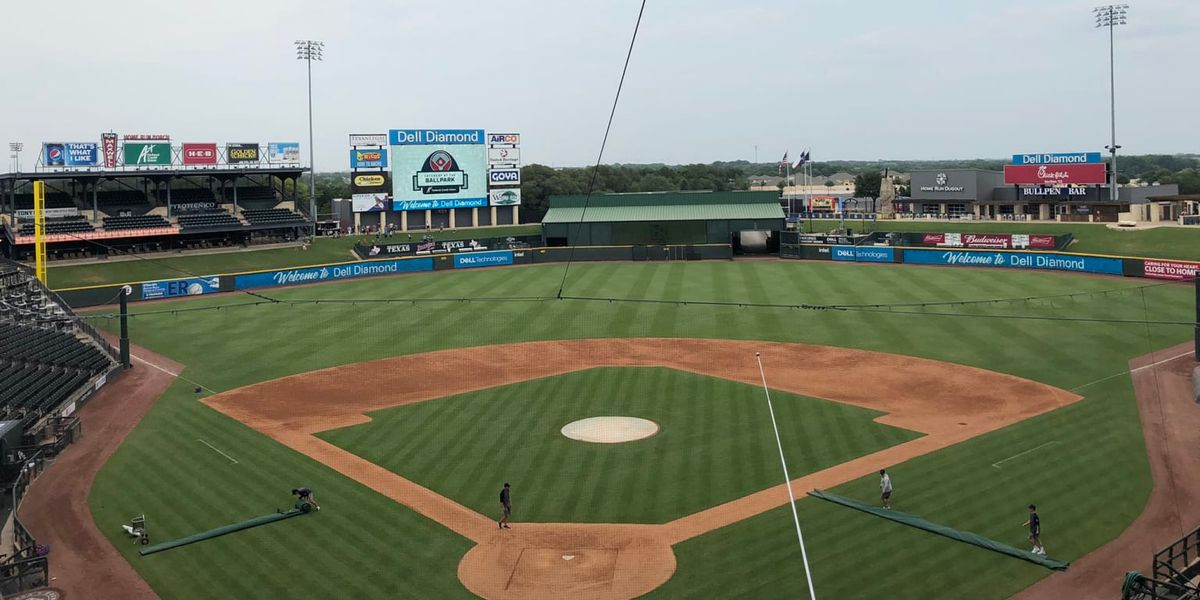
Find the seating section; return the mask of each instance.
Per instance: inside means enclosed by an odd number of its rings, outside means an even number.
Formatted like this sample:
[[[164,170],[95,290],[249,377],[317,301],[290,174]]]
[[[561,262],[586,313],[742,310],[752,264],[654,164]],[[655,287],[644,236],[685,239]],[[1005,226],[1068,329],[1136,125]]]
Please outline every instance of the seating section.
[[[180,214],[177,219],[182,232],[210,229],[220,229],[243,226],[241,222],[227,212],[220,210],[208,212]]]
[[[301,224],[306,222],[305,218],[299,214],[287,209],[272,208],[272,209],[250,209],[243,211],[243,216],[250,225],[284,225]]]
[[[213,192],[207,188],[189,187],[171,188],[171,199],[173,203],[214,202],[215,198]]]
[[[45,201],[45,208],[71,208],[76,206],[68,194],[62,192],[52,191],[47,191]],[[15,208],[19,210],[30,210],[34,208],[34,199],[31,193],[15,194]]]
[[[94,227],[82,216],[69,217],[45,219],[45,229],[47,234],[81,233],[94,231]],[[19,235],[35,235],[35,227],[33,221],[22,219],[19,231]]]
[[[96,200],[101,207],[117,205],[126,206],[135,206],[149,203],[149,199],[145,193],[139,190],[119,189],[114,190],[98,190],[96,196]],[[91,198],[84,197],[85,202]]]
[[[65,309],[27,271],[0,260],[0,419],[27,419],[30,425],[42,416],[58,409],[94,377],[114,366],[115,362],[110,354],[88,338],[94,331],[83,325]]]
[[[143,215],[139,216],[117,217],[106,217],[104,220],[104,229],[111,230],[143,229],[169,227],[171,224],[160,215]]]
[[[262,201],[266,201],[273,206],[278,200],[275,191],[268,187],[237,187],[237,197],[239,204],[245,205],[256,204],[261,205]],[[232,191],[227,191],[227,198],[232,201],[233,195]]]

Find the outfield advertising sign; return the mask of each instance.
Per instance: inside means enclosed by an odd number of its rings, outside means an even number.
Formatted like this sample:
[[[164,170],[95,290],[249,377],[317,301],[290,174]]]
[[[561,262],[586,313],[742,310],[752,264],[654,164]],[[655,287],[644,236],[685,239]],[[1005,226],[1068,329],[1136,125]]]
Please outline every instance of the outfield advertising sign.
[[[1122,259],[1054,253],[977,252],[907,249],[903,253],[904,263],[915,264],[996,267],[1053,270],[1123,275]]]
[[[350,150],[350,162],[351,168],[357,169],[364,168],[387,168],[388,164],[388,149],[364,149],[354,148]]]
[[[1100,163],[1049,165],[1042,164],[1004,165],[1004,185],[1039,186],[1053,186],[1074,184],[1081,185],[1099,185],[1107,182],[1106,164]]]
[[[491,206],[516,206],[521,204],[521,190],[517,188],[497,188],[489,191],[489,201]]]
[[[833,246],[831,254],[833,260],[838,261],[868,262],[889,263],[895,262],[895,252],[893,248],[889,247],[861,246],[863,247],[851,246]]]
[[[358,193],[352,194],[352,212],[358,213],[369,212],[383,212],[388,210],[388,201],[386,192],[379,192],[375,193]]]
[[[256,164],[260,162],[260,149],[258,143],[226,143],[226,162],[229,164]]]
[[[123,148],[123,161],[125,166],[164,166],[172,164],[171,147],[169,142],[131,142],[125,141]]]
[[[458,254],[453,256],[453,264],[455,269],[475,268],[482,267],[513,265],[513,255],[512,251],[504,250],[506,251],[490,251]]]
[[[1147,259],[1143,261],[1142,276],[1148,278],[1171,280],[1193,279],[1200,275],[1200,263]]]
[[[411,272],[433,271],[433,260],[428,258],[353,263],[278,271],[273,271],[235,276],[235,289],[240,290],[304,284],[309,283]]]
[[[1012,163],[1016,165],[1040,165],[1085,164],[1102,162],[1101,152],[1073,152],[1071,153],[1048,153],[1016,154],[1012,155]]]
[[[393,209],[397,211],[484,207],[488,205],[487,185],[488,181],[485,136],[483,130],[439,130],[409,129],[389,131],[393,166]]]
[[[268,142],[268,163],[273,164],[298,164],[300,161],[300,144],[292,142]]]
[[[145,300],[186,296],[192,296],[220,292],[220,277],[210,277],[208,278],[194,278],[164,281],[148,282],[142,284],[142,299]]]
[[[217,145],[214,143],[183,143],[181,147],[181,157],[183,165],[217,165],[218,157]]]
[[[43,143],[43,165],[50,167],[91,167],[99,164],[100,151],[98,143]]]

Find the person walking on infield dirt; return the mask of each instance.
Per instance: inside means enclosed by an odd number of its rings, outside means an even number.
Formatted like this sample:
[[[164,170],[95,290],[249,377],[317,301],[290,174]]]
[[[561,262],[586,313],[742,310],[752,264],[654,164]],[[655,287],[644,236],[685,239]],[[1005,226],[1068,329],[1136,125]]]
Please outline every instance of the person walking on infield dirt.
[[[320,510],[320,506],[315,500],[312,489],[305,487],[299,487],[293,489],[291,493],[299,498],[300,501],[308,504],[314,509],[318,511]]]
[[[1033,553],[1045,556],[1046,552],[1040,540],[1040,518],[1033,503],[1028,506],[1029,514],[1029,519],[1022,526],[1029,526],[1029,534],[1028,539],[1034,546],[1032,550]]]
[[[891,509],[890,503],[890,499],[893,489],[890,477],[883,468],[879,472],[880,476],[881,500],[884,509]]]
[[[498,523],[499,528],[510,528],[508,522],[511,515],[511,503],[510,484],[506,482],[500,492],[500,503],[502,507],[502,516]]]

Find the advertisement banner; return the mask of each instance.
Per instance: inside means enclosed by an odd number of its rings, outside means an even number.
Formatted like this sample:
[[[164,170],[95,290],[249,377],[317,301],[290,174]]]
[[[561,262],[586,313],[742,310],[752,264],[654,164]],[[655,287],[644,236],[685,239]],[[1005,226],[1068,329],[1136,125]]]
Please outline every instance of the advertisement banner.
[[[183,143],[181,149],[182,165],[213,165],[217,164],[218,155],[216,143]]]
[[[258,143],[226,143],[226,162],[230,164],[256,164],[260,162],[260,149]]]
[[[390,177],[390,173],[383,172],[381,173],[357,173],[351,176],[351,190],[353,194],[358,194],[382,192],[386,194],[391,191]]]
[[[501,169],[490,169],[488,173],[489,183],[494,186],[509,186],[507,185],[518,186],[521,184],[521,171],[517,168],[503,168]]]
[[[834,246],[831,253],[833,260],[838,261],[869,262],[890,263],[895,261],[895,252],[893,248],[889,247],[883,247],[865,246],[861,247],[851,246]]]
[[[1022,249],[1026,248],[1047,249],[1053,249],[1057,247],[1057,238],[1052,235],[1008,234],[935,233],[923,233],[920,244],[930,246],[967,248]]]
[[[1050,153],[1016,154],[1012,155],[1012,163],[1016,165],[1042,165],[1083,164],[1102,163],[1101,152],[1074,152],[1072,153]]]
[[[365,258],[370,258],[422,254],[433,254],[457,252],[468,252],[488,250],[489,245],[493,246],[502,247],[507,243],[521,243],[540,242],[540,237],[534,236],[524,236],[520,238],[484,238],[482,243],[478,240],[447,240],[439,241],[429,240],[395,244],[360,246],[356,245],[355,253]]]
[[[1092,257],[1057,253],[1032,253],[956,251],[909,249],[904,252],[904,263],[911,264],[946,265],[992,267],[1019,268],[1096,273],[1118,275],[1122,275],[1122,260],[1117,258]]]
[[[1152,260],[1148,259],[1143,261],[1143,277],[1158,279],[1177,280],[1193,279],[1197,277],[1200,270],[1200,263],[1159,260]]]
[[[362,168],[388,168],[388,149],[360,149],[356,148],[350,150],[350,162],[351,168],[357,169]]]
[[[292,142],[270,142],[268,145],[268,163],[273,164],[297,164],[301,161],[300,154],[300,144]]]
[[[383,212],[388,210],[388,197],[385,192],[378,193],[352,194],[352,211],[356,213],[371,212]]]
[[[479,208],[488,206],[488,198],[469,198],[465,199],[425,200],[397,200],[393,199],[392,210],[397,211],[428,210],[472,208]]]
[[[494,147],[505,146],[515,147],[520,145],[520,134],[514,133],[492,133],[487,136],[489,145]]]
[[[421,210],[451,208],[471,208],[487,206],[487,168],[485,138],[483,130],[391,130],[389,134],[393,165],[393,210]]]
[[[103,133],[101,137],[103,160],[103,166],[106,168],[113,168],[117,166],[118,148],[118,136],[114,133]]]
[[[170,141],[170,136],[166,134],[127,134],[123,137],[125,141]]]
[[[387,146],[389,138],[387,134],[349,134],[349,146]]]
[[[503,251],[490,251],[460,254],[453,256],[454,269],[509,265],[513,264],[513,255],[512,251],[505,250]]]
[[[488,163],[496,165],[516,165],[520,163],[520,148],[497,148],[493,147],[488,149]]]
[[[1040,165],[1004,165],[1004,185],[1022,185],[1037,186],[1074,184],[1085,185],[1097,185],[1106,183],[1106,165],[1102,163],[1090,163],[1086,164]]]
[[[421,258],[373,262],[353,263],[249,274],[236,276],[234,286],[236,290],[240,290],[321,282],[326,281],[410,272],[433,271],[433,258]]]
[[[47,208],[43,209],[43,216],[48,219],[79,216],[78,208],[72,207],[67,208]],[[34,219],[34,209],[18,209],[14,211],[14,216],[18,219]]]
[[[511,206],[520,205],[521,201],[521,190],[517,188],[502,188],[489,190],[489,202],[491,206]]]
[[[172,164],[171,148],[168,142],[130,142],[126,141],[123,147],[123,165],[128,166],[159,166]]]
[[[220,291],[220,277],[211,277],[209,278],[194,278],[164,281],[148,282],[142,284],[142,300],[201,295]]]
[[[43,143],[43,166],[74,167],[91,167],[99,164],[99,145],[95,143]]]
[[[810,211],[829,212],[837,212],[840,204],[839,199],[835,196],[814,196],[809,199],[809,204],[808,208]]]

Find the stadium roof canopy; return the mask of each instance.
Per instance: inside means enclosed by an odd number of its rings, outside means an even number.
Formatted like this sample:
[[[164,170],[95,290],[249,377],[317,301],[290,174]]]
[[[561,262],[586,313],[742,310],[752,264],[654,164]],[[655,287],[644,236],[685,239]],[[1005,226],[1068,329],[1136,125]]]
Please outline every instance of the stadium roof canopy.
[[[736,191],[731,192],[664,192],[621,194],[594,194],[589,199],[584,195],[551,196],[549,200],[550,207],[542,223],[574,223],[721,220],[754,220],[785,219],[777,191]]]

